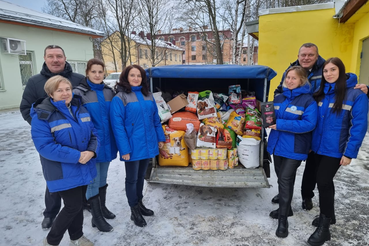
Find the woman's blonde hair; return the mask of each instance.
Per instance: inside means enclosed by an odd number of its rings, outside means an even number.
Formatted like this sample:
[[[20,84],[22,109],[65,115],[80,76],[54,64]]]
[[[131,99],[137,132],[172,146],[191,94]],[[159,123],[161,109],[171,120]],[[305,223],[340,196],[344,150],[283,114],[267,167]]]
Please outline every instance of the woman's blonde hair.
[[[298,87],[304,86],[308,81],[307,73],[305,69],[300,66],[291,66],[286,72],[285,78],[282,85],[283,87],[287,87],[286,82],[286,78],[289,72],[291,71],[295,71],[298,77],[299,75],[300,79],[300,86]]]
[[[51,96],[58,88],[60,83],[63,82],[69,84],[72,90],[72,85],[70,81],[66,78],[62,76],[58,75],[52,77],[47,80],[44,86],[44,89],[48,96]]]

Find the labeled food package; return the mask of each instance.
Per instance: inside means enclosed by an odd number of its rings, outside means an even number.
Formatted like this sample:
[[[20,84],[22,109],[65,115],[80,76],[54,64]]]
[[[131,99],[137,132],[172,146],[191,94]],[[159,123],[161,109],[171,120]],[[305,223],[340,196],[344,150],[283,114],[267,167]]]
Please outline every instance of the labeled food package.
[[[211,160],[216,160],[218,157],[218,153],[217,149],[207,149],[208,153],[208,158]]]
[[[219,166],[219,160],[210,160],[210,169],[213,170],[218,170]]]
[[[229,168],[233,168],[239,164],[237,162],[236,164],[237,153],[237,149],[230,149],[232,150],[228,150],[228,166]],[[237,160],[238,162],[238,159]]]
[[[260,140],[257,140],[253,138],[243,138],[239,136],[237,137],[241,140],[237,148],[238,156],[238,158],[241,164],[246,168],[256,168],[260,166],[259,159],[260,161],[259,150]]]
[[[260,116],[260,114],[257,109],[247,108],[246,107],[245,122],[245,128],[248,129],[260,129],[262,128],[262,124]]]
[[[203,149],[197,148],[193,150],[191,150],[191,159],[193,160],[197,160],[201,159],[201,150]]]
[[[214,98],[215,106],[217,110],[222,110],[226,108],[227,107],[226,103],[228,99],[228,96],[224,94],[220,93],[214,93]]]
[[[173,114],[168,123],[169,127],[175,130],[179,130],[186,131],[187,129],[187,125],[188,123],[192,123],[193,124],[196,131],[198,131],[199,130],[200,122],[196,115],[194,113],[188,112],[178,112]]]
[[[203,170],[209,170],[210,168],[210,160],[202,160],[202,167],[201,165],[202,169]]]
[[[169,107],[172,114],[187,106],[188,104],[187,97],[183,94],[177,95],[174,99],[170,100],[167,104]]]
[[[253,138],[257,140],[261,140],[261,130],[259,129],[245,129],[244,133],[242,137],[245,138]]]
[[[231,108],[233,108],[236,113],[242,116],[246,115],[245,114],[245,108],[241,105],[243,104],[231,104],[231,106],[230,104]]]
[[[217,151],[217,159],[219,160],[223,160],[227,159],[227,149],[223,148],[218,148]]]
[[[254,96],[249,96],[242,99],[242,106],[245,108],[250,108],[255,109],[257,104],[256,103],[256,97]]]
[[[262,102],[260,103],[261,109],[261,113],[262,123],[263,127],[267,127],[276,123],[275,115],[274,106],[273,102]]]
[[[228,168],[228,160],[219,160],[218,165],[218,169],[221,170],[227,170]]]
[[[237,146],[237,140],[236,142],[237,137],[236,133],[232,130],[228,128],[223,128],[227,131],[228,131],[231,137],[232,141],[232,148],[236,148]]]
[[[162,123],[170,119],[172,116],[170,112],[170,110],[168,106],[164,100],[162,96],[162,92],[161,92],[152,93],[158,109],[158,113]]]
[[[193,169],[196,170],[201,170],[202,166],[202,160],[193,160],[192,165]]]
[[[233,144],[232,142],[233,142],[231,135],[229,131],[225,129],[218,129],[217,140],[216,147],[219,148],[226,148],[231,149]]]
[[[200,126],[200,128],[198,134],[197,143],[197,147],[201,147],[216,148],[216,137],[217,129],[214,127],[201,123]]]
[[[233,130],[237,135],[241,135],[243,134],[243,130],[245,119],[245,118],[239,115],[235,112],[233,111],[230,116],[228,121],[226,125],[226,127]]]
[[[217,117],[216,111],[214,103],[214,99],[211,91],[210,90],[206,90],[199,93],[199,96],[197,104],[197,112],[199,120],[200,120],[211,117]]]
[[[229,95],[229,104],[237,104],[241,103],[241,86],[239,85],[232,85],[230,86],[229,87],[228,93]]]
[[[209,117],[211,118],[207,118],[202,121],[205,125],[209,125],[217,128],[219,128],[217,129],[222,128],[223,130],[224,126],[220,121],[218,117]]]
[[[188,92],[188,94],[187,98],[188,104],[185,108],[185,110],[190,112],[195,113],[197,112],[197,105],[199,93],[197,92]]]
[[[184,137],[185,131],[177,131],[171,128],[166,125],[163,125],[164,134],[166,140],[164,146],[159,151],[159,166],[189,166],[189,156],[188,149],[184,141]]]

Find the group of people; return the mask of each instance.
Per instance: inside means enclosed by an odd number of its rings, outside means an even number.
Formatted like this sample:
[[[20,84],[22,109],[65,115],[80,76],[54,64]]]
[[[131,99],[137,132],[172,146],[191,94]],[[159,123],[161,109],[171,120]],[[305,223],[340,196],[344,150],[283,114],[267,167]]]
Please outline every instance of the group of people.
[[[50,230],[42,245],[59,245],[66,231],[69,231],[70,245],[89,246],[95,245],[83,235],[83,208],[89,209],[92,215],[91,225],[104,233],[114,229],[105,219],[113,219],[117,216],[106,207],[107,175],[110,162],[117,157],[117,151],[119,150],[121,160],[125,162],[126,174],[126,193],[131,212],[131,218],[135,225],[142,227],[146,225],[145,216],[153,216],[154,212],[143,205],[143,194],[144,178],[150,159],[159,154],[159,148],[164,145],[165,138],[155,102],[147,84],[145,71],[139,65],[131,65],[124,69],[115,88],[118,93],[103,83],[105,68],[104,63],[97,59],[88,60],[85,77],[73,72],[62,48],[56,45],[48,45],[44,51],[44,62],[41,73],[30,78],[25,88],[20,106],[20,110],[24,119],[31,125],[31,133],[34,144],[39,153],[46,185],[44,218],[41,224],[42,229]],[[60,211],[62,198],[64,206]]]
[[[333,179],[339,168],[350,164],[352,159],[357,157],[359,149],[367,131],[368,97],[368,86],[358,83],[356,74],[346,73],[344,64],[339,58],[333,57],[325,60],[319,55],[317,45],[310,43],[305,43],[300,47],[297,61],[291,64],[283,75],[281,83],[275,91],[274,104],[276,119],[276,124],[270,126],[270,132],[267,150],[273,157],[276,175],[278,179],[278,194],[272,199],[272,203],[278,203],[280,207],[270,213],[270,217],[279,220],[275,236],[283,238],[288,237],[288,217],[293,215],[291,204],[293,194],[296,172],[302,161],[306,160],[301,189],[302,200],[302,208],[310,211],[313,207],[312,199],[316,183],[319,193],[320,215],[312,220],[312,225],[317,227],[308,239],[308,243],[313,246],[318,246],[322,245],[331,238],[330,225],[336,223],[334,204],[335,189]]]
[[[44,230],[51,229],[42,244],[47,245],[59,245],[67,229],[72,245],[90,246],[94,244],[83,235],[83,208],[88,208],[92,215],[91,225],[103,232],[110,232],[114,228],[106,221],[117,216],[106,207],[107,175],[110,162],[117,157],[118,150],[120,159],[125,162],[126,177],[125,182],[127,200],[131,210],[131,220],[139,227],[147,226],[143,216],[153,216],[154,212],[143,205],[143,195],[144,178],[150,159],[159,154],[159,148],[163,147],[165,139],[156,104],[148,85],[145,71],[139,65],[131,65],[124,69],[114,90],[103,83],[105,68],[104,63],[97,59],[88,60],[85,77],[73,72],[62,48],[56,45],[50,45],[45,48],[43,68],[40,73],[30,78],[24,91],[20,108],[23,117],[31,126],[31,134],[36,148],[39,153],[46,185],[44,218],[41,225]],[[278,180],[278,193],[271,201],[279,204],[279,208],[270,213],[270,217],[278,219],[277,236],[283,238],[288,236],[288,217],[293,215],[291,204],[297,170],[303,160],[306,160],[301,189],[303,209],[310,210],[313,206],[312,199],[316,183],[319,191],[320,215],[311,222],[318,229],[308,238],[308,243],[313,246],[323,245],[325,241],[330,240],[329,226],[336,223],[334,204],[334,177],[340,167],[350,164],[352,158],[356,158],[367,129],[368,86],[357,84],[357,78],[355,74],[345,72],[345,66],[339,58],[335,57],[325,60],[319,55],[317,45],[307,42],[300,47],[297,60],[284,73],[280,84],[275,91],[274,105],[276,117],[276,124],[270,126],[271,131],[269,136],[267,150],[273,157],[275,169]],[[60,211],[62,198],[64,206]]]

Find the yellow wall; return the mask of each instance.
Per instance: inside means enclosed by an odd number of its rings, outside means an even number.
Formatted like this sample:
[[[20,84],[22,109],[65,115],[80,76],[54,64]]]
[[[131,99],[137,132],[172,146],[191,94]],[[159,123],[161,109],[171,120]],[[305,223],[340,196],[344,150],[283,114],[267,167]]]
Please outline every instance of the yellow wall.
[[[326,59],[330,57],[336,56],[341,58],[346,66],[348,72],[356,72],[351,70],[354,29],[355,24],[340,24],[337,19],[333,19],[335,12],[334,8],[330,9],[304,11],[263,15],[259,16],[259,64],[268,66],[272,68],[277,72],[277,76],[272,80],[269,95],[269,100],[273,100],[273,94],[275,89],[280,83],[283,73],[288,66],[297,59],[298,49],[304,43],[310,42],[314,43],[318,46],[320,55]]]
[[[355,15],[360,15],[360,17],[355,23],[353,41],[353,43],[351,65],[350,70],[356,73],[359,77],[360,73],[360,55],[362,48],[362,41],[369,37],[369,1],[353,16],[353,20],[356,16]],[[360,14],[364,12],[366,14]]]

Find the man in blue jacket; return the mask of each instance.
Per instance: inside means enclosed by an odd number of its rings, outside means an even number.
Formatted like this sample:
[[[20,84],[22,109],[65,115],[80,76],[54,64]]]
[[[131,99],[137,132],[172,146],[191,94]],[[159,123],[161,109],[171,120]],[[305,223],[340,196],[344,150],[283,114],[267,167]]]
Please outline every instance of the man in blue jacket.
[[[325,61],[319,54],[317,45],[310,43],[304,43],[300,48],[298,54],[298,58],[295,62],[291,63],[284,73],[281,80],[280,84],[274,92],[274,97],[275,97],[283,92],[282,85],[285,78],[286,71],[292,66],[300,66],[304,68],[308,71],[308,79],[311,85],[311,93],[313,94],[319,87],[321,82],[323,65]],[[306,161],[302,182],[301,190],[302,200],[302,208],[306,210],[310,210],[313,208],[312,197],[314,197],[314,191],[316,184],[315,164],[313,154],[314,156],[314,152],[310,152]],[[363,84],[357,84],[354,89],[360,89],[369,96],[368,93],[368,87]],[[277,195],[272,199],[272,203],[279,203],[279,196]],[[275,170],[277,174],[279,170]]]
[[[44,90],[44,85],[48,79],[56,75],[60,75],[68,79],[72,83],[73,87],[77,86],[84,77],[82,74],[73,73],[71,66],[66,60],[66,57],[64,51],[60,46],[54,45],[48,45],[44,51],[44,63],[40,73],[31,77],[28,81],[23,93],[20,109],[23,118],[30,124],[32,119],[30,115],[30,111],[32,104],[40,98],[46,98],[47,94]],[[44,218],[41,224],[42,229],[46,230],[51,227],[54,219],[60,210],[61,204],[61,198],[58,193],[50,193],[46,186],[45,199],[45,204],[46,208],[43,213],[44,214]]]

